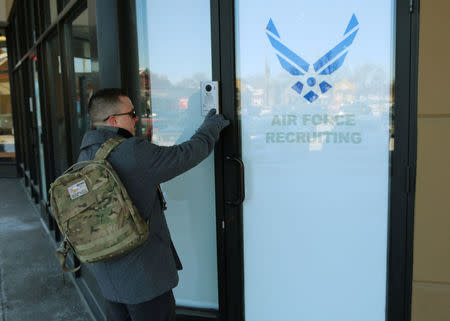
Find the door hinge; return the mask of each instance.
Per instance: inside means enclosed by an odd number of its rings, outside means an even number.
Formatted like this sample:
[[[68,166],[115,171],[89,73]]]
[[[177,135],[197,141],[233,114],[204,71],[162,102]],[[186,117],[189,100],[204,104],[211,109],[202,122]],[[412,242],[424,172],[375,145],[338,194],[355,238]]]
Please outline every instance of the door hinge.
[[[409,12],[412,13],[414,12],[414,0],[410,0],[409,3]]]

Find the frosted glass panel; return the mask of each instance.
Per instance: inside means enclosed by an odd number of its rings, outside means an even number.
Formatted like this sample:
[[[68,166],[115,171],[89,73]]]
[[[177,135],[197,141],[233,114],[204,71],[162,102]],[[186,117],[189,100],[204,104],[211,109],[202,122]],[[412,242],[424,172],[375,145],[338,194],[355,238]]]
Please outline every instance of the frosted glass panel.
[[[208,0],[189,2],[179,0],[168,2],[160,0],[152,1],[136,0],[139,52],[140,102],[137,108],[140,114],[142,134],[151,134],[153,142],[160,145],[171,146],[189,139],[205,118],[201,116],[200,99],[200,81],[211,80],[210,8]],[[212,154],[207,159],[190,171],[162,185],[168,205],[166,216],[173,240],[182,261],[184,269],[180,273],[180,282],[174,293],[178,305],[214,309],[218,309],[216,228],[215,213],[215,195],[214,158]]]
[[[236,33],[237,87],[240,105],[243,162],[246,167],[246,199],[243,206],[244,242],[245,321],[301,320],[316,321],[384,321],[386,304],[386,271],[390,144],[392,131],[391,123],[395,24],[393,0],[324,0],[320,1],[292,0],[236,0]]]

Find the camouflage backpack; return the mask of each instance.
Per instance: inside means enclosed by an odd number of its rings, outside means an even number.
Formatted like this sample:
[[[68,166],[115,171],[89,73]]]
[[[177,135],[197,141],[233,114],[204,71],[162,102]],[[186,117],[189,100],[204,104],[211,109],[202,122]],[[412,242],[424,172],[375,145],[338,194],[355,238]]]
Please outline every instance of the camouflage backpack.
[[[73,165],[62,175],[55,180],[50,189],[50,199],[52,211],[59,228],[65,237],[56,254],[64,271],[73,272],[78,270],[80,266],[70,269],[65,265],[67,254],[71,248],[81,262],[89,263],[118,257],[130,251],[143,243],[148,237],[149,232],[148,223],[142,219],[115,171],[106,159],[110,152],[124,140],[123,138],[112,138],[104,143],[96,153],[94,160],[79,162]]]

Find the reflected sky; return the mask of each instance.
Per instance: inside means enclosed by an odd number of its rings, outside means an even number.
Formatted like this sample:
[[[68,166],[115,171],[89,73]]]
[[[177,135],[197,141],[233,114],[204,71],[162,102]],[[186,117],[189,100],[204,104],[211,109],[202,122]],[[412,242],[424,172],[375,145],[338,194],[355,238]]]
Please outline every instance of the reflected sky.
[[[151,66],[151,71],[158,74],[167,76],[172,83],[191,77],[193,73],[198,73],[202,72],[210,77],[211,51],[210,39],[211,39],[210,25],[204,22],[209,21],[210,11],[209,2],[201,1],[190,1],[174,0],[169,3],[163,0],[150,1],[136,1],[138,20],[138,29],[142,31],[138,33],[139,51],[139,66],[143,68]]]
[[[238,20],[236,25],[237,45],[245,45],[245,51],[237,50],[246,64],[245,68],[240,69],[242,78],[261,71],[260,65],[264,65],[266,56],[269,60],[275,58],[271,53],[270,45],[265,37],[265,28],[270,18],[275,22],[282,39],[286,39],[287,44],[294,52],[298,53],[309,62],[314,62],[336,44],[344,33],[346,24],[354,13],[361,24],[360,34],[350,53],[354,64],[366,63],[379,65],[385,68],[390,68],[392,51],[386,50],[386,45],[390,46],[391,41],[393,16],[387,12],[392,13],[392,0],[370,1],[365,1],[363,5],[359,0],[334,1],[305,1],[283,1],[256,5],[251,1],[238,1],[236,6],[237,16],[246,16],[245,22]]]
[[[159,145],[170,146],[184,142],[190,138],[204,119],[201,114],[200,93],[200,82],[211,80],[211,57],[209,0],[188,1],[176,0],[169,2],[160,0],[154,1],[136,0],[136,7],[138,31],[140,87],[140,110],[146,110],[149,117],[140,117],[144,127],[152,129],[152,142]],[[180,281],[174,292],[178,305],[214,309],[218,309],[217,260],[215,208],[214,155],[210,156],[194,168],[162,185],[169,208],[165,213],[174,243],[183,262],[184,269],[179,272]]]
[[[244,264],[246,320],[253,321],[291,320],[380,321],[385,320],[387,226],[389,183],[389,145],[392,98],[393,68],[394,0],[301,1],[289,0],[270,1],[238,0],[236,4],[236,67],[242,142],[242,158],[245,164],[246,199],[243,205],[244,245]],[[329,60],[330,65],[342,58],[334,72],[317,77],[312,64],[356,31],[347,30],[354,14],[358,21],[358,32],[347,48]],[[269,36],[265,29],[271,19],[274,26]],[[320,94],[316,99],[309,99],[308,90]],[[324,81],[331,86],[322,91],[319,85]],[[285,61],[278,59],[278,53]]]
[[[201,81],[211,80],[211,59],[209,1],[196,1],[194,5],[190,2],[179,0],[171,2],[170,6],[165,2],[161,0],[149,2],[141,0],[136,2],[139,49],[139,71],[141,75],[141,101],[145,101],[145,108],[152,116],[150,126],[142,116],[143,124],[142,132],[149,131],[148,127],[152,126],[153,141],[161,145],[169,146],[189,139],[203,119],[198,111],[200,107],[199,93]],[[147,84],[143,85],[143,78],[147,78]]]

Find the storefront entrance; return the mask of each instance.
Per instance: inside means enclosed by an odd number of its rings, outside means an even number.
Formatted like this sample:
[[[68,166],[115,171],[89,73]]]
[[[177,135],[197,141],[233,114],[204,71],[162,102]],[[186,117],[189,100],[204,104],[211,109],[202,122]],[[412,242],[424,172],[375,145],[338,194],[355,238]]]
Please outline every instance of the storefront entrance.
[[[175,294],[180,309],[188,309],[201,320],[206,319],[261,321],[286,320],[399,320],[405,313],[401,307],[406,289],[395,282],[396,277],[406,278],[406,263],[397,264],[405,255],[406,236],[401,236],[407,226],[398,218],[407,212],[408,179],[404,174],[407,167],[402,161],[408,157],[409,81],[396,75],[410,73],[410,60],[397,60],[398,55],[410,55],[408,42],[410,38],[409,17],[401,12],[408,9],[392,0],[360,2],[349,0],[337,4],[333,1],[270,1],[236,0],[233,4],[210,1],[194,6],[176,2],[177,14],[163,2],[136,1],[139,78],[139,88],[135,97],[141,117],[141,133],[159,145],[172,145],[189,139],[202,120],[200,101],[200,81],[219,80],[221,112],[233,123],[224,132],[214,154],[195,169],[163,185],[169,205],[167,217],[174,241],[185,264]]]
[[[42,215],[56,244],[61,239],[53,221],[47,195],[50,183],[77,159],[80,142],[90,123],[86,114],[88,98],[99,88],[120,87],[129,95],[139,116],[138,134],[159,145],[168,146],[188,140],[204,119],[202,81],[213,81],[219,91],[217,103],[220,111],[231,123],[223,132],[213,154],[194,169],[162,185],[168,205],[167,219],[174,243],[183,263],[179,285],[174,291],[177,303],[177,320],[266,321],[291,320],[320,321],[410,321],[416,144],[418,1],[376,0],[313,1],[309,0],[199,0],[195,1],[131,0],[77,0],[67,1],[45,0],[35,2],[15,1],[7,31],[13,114],[3,110],[1,127],[12,130],[8,118],[14,118],[15,152],[18,170],[35,201],[40,203]],[[87,269],[81,269],[74,278],[96,317],[103,318],[103,300],[95,281]]]

